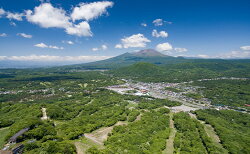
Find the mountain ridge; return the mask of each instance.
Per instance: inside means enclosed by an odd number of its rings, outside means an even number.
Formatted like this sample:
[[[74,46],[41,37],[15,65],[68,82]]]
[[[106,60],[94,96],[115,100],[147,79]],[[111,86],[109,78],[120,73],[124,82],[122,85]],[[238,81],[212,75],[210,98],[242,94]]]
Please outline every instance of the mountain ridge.
[[[68,66],[71,67],[75,67],[79,69],[109,69],[122,67],[127,66],[134,64],[138,62],[145,62],[159,65],[164,64],[170,64],[182,62],[186,60],[185,58],[181,57],[175,57],[169,56],[152,49],[145,49],[137,52],[127,52],[117,56],[107,59],[99,61],[81,64],[79,64]]]

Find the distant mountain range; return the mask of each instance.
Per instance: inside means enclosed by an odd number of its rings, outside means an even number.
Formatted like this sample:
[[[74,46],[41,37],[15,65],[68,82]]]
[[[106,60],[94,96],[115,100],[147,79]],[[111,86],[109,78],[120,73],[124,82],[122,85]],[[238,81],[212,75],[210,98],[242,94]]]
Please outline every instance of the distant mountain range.
[[[85,69],[89,70],[94,69],[92,70],[101,69],[112,69],[119,68],[132,65],[133,64],[140,62],[155,64],[159,66],[163,66],[169,64],[191,63],[200,63],[200,62],[204,63],[211,62],[215,64],[217,63],[215,62],[222,63],[229,63],[237,61],[244,62],[250,62],[250,60],[248,59],[234,60],[212,59],[202,59],[182,57],[174,57],[163,54],[155,50],[151,49],[147,49],[136,52],[129,52],[122,54],[118,56],[103,60],[94,62],[79,64],[75,64],[71,62],[64,63],[63,67],[62,64],[58,62],[48,63],[42,62],[10,61],[0,61],[0,68],[25,68],[46,67],[51,67],[53,66],[61,70],[62,69]],[[184,66],[181,67],[185,67],[185,64]]]
[[[128,52],[118,56],[104,60],[93,62],[89,63],[81,64],[66,66],[64,67],[80,69],[82,68],[89,69],[102,69],[117,68],[126,66],[140,62],[145,62],[160,65],[164,64],[168,64],[179,63],[187,61],[188,60],[182,57],[174,57],[166,55],[152,49],[145,49],[147,50],[142,50],[138,52],[132,52],[130,53]]]

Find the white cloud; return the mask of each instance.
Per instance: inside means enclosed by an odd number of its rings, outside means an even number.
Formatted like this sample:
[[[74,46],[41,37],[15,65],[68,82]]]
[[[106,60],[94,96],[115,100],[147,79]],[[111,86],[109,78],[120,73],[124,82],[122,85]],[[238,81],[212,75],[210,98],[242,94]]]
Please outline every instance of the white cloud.
[[[1,8],[0,9],[0,17],[5,14],[5,10]]]
[[[73,8],[73,11],[68,13],[62,8],[58,8],[54,7],[51,3],[47,1],[43,1],[40,5],[36,7],[32,10],[25,10],[25,13],[15,13],[7,12],[6,18],[13,19],[21,21],[23,16],[26,16],[27,21],[31,23],[39,25],[40,27],[47,28],[60,28],[65,29],[65,32],[70,35],[75,35],[80,37],[85,36],[93,36],[90,26],[88,22],[90,20],[91,20],[95,19],[104,14],[107,13],[107,8],[112,7],[114,3],[109,1],[96,2],[88,3],[81,3],[77,6]],[[0,16],[6,13],[3,9],[0,9]],[[15,23],[9,23],[14,26],[15,26]],[[78,22],[74,22],[77,20],[82,20]]]
[[[5,33],[0,33],[0,37],[7,37],[7,34]]]
[[[152,32],[152,36],[155,37],[159,38],[160,37],[164,38],[168,37],[168,33],[164,31],[156,32],[158,31],[154,29]]]
[[[65,44],[73,45],[75,43],[72,41],[62,41],[62,43],[67,43]]]
[[[122,39],[121,40],[123,47],[123,48],[138,47],[146,47],[146,43],[151,42],[151,41],[144,36],[145,35],[138,33],[140,34],[135,34],[131,36],[127,37],[126,37]]]
[[[82,36],[93,36],[92,31],[91,33],[90,24],[89,26],[88,22],[84,21],[78,24],[79,25],[74,25],[67,28],[66,29],[66,33],[71,35]]]
[[[6,56],[0,56],[0,61],[3,60],[4,60],[8,57]]]
[[[44,48],[48,48],[48,46],[47,45],[43,43],[39,43],[39,44],[34,45],[35,47]]]
[[[107,8],[113,6],[113,2],[107,1],[103,1],[101,2],[84,3],[80,3],[79,6],[75,7],[72,12],[71,17],[74,20],[72,21],[83,19],[88,21],[96,18],[104,14],[105,13],[107,13]]]
[[[66,28],[72,25],[69,21],[70,18],[66,15],[66,11],[60,8],[56,8],[54,7],[49,3],[42,3],[40,6],[36,7],[35,6],[34,12],[30,10],[27,10],[26,13],[26,17],[28,21],[39,25],[40,26],[46,28],[56,27],[57,28]]]
[[[165,43],[159,44],[156,46],[156,50],[161,52],[164,51],[169,51],[173,49],[172,45],[167,42]]]
[[[107,50],[108,49],[107,45],[103,45],[99,48],[92,48],[92,51]]]
[[[16,26],[16,23],[14,22],[10,22],[11,27],[12,26]]]
[[[103,45],[101,46],[102,50],[107,50],[108,49],[107,45]]]
[[[48,48],[55,49],[60,50],[58,49],[62,50],[65,49],[63,47],[59,47],[50,45],[49,47],[48,45]]]
[[[30,10],[26,11],[26,16],[28,21],[39,25],[42,27],[47,28],[55,27],[56,28],[64,28],[66,33],[71,35],[75,35],[80,37],[83,36],[92,36],[92,33],[90,29],[90,25],[85,21],[83,21],[78,24],[72,24],[74,23],[70,22],[70,18],[71,17],[67,16],[66,11],[61,8],[57,8],[53,7],[50,3],[42,3],[40,6],[36,7],[35,8],[34,13]]]
[[[147,24],[145,23],[141,23],[141,26],[146,27],[147,27]]]
[[[177,52],[186,52],[189,51],[185,48],[175,48],[173,49]]]
[[[18,36],[21,36],[25,38],[32,38],[32,35],[27,34],[23,33],[17,33]]]
[[[123,48],[122,44],[116,44],[115,47],[116,48],[120,49]]]
[[[250,51],[250,46],[244,46],[240,47],[240,49],[246,51]]]
[[[24,20],[21,18],[25,15],[22,13],[15,13],[7,12],[7,14],[6,18],[10,19],[14,19],[20,21]]]
[[[92,51],[98,51],[100,49],[98,48],[92,48]]]
[[[55,49],[60,50],[58,49],[62,50],[65,48],[51,45],[47,45],[43,43],[39,43],[39,44],[34,45],[35,47],[44,48],[48,48]]]
[[[168,24],[172,24],[173,23],[169,21],[165,21],[162,19],[155,19],[152,23],[156,26],[160,26],[164,25],[164,23]]]
[[[0,56],[0,60],[5,60],[22,61],[44,61],[42,62],[50,61],[55,62],[55,61],[59,62],[68,61],[82,61],[86,62],[93,61],[101,60],[109,58],[112,58],[108,56],[59,56],[41,55],[30,55],[28,56]]]
[[[212,58],[209,56],[204,54],[200,54],[195,57],[202,58]]]
[[[218,56],[216,57],[221,58],[231,59],[236,58],[250,58],[250,51],[231,51],[233,52],[222,54],[221,54]]]
[[[161,19],[155,19],[152,23],[156,26],[162,26],[163,24],[163,20]]]

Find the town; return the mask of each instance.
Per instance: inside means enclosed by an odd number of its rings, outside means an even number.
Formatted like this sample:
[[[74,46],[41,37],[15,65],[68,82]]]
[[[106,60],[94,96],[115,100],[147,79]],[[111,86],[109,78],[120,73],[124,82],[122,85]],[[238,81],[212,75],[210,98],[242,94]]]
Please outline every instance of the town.
[[[114,91],[121,94],[124,94],[140,96],[149,96],[155,98],[164,99],[168,99],[174,101],[181,102],[182,104],[181,106],[171,107],[170,109],[174,112],[178,112],[182,111],[187,112],[196,110],[201,109],[207,109],[212,108],[218,110],[224,110],[233,109],[225,105],[212,105],[210,100],[209,99],[204,97],[200,91],[197,89],[201,89],[204,87],[193,86],[189,85],[194,81],[187,82],[175,83],[164,83],[166,82],[158,83],[152,83],[138,82],[131,80],[121,79],[126,83],[119,85],[115,85],[107,87],[107,89]],[[243,78],[226,78],[222,77],[224,78],[208,79],[199,80],[197,81],[216,80],[224,79],[237,80],[247,80],[246,78],[242,79]],[[246,109],[241,108],[237,107],[239,108],[233,110],[242,112],[246,113]],[[201,97],[197,98],[193,98],[188,95],[190,94],[198,95]]]

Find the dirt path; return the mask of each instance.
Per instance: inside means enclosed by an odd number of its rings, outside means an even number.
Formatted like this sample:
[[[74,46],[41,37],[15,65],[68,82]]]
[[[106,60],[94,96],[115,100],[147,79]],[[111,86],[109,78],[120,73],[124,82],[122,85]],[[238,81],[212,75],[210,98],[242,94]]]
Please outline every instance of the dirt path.
[[[123,125],[127,125],[127,122],[122,122],[120,121],[118,122],[114,125],[110,127],[104,127],[94,131],[92,133],[88,133],[84,134],[85,137],[100,145],[103,145],[104,141],[107,140],[108,136],[108,134],[112,132],[112,128],[113,130],[114,126]]]
[[[75,142],[74,144],[76,148],[77,154],[85,154],[86,152],[82,146],[83,146],[81,142]]]
[[[166,147],[166,149],[161,153],[166,154],[173,154],[174,150],[174,140],[176,132],[176,130],[174,126],[174,122],[172,118],[173,118],[173,113],[170,113],[170,123],[169,128],[170,126],[171,130],[168,140],[167,138]]]
[[[141,118],[142,114],[140,114],[136,117],[135,121],[137,121],[141,120]]]
[[[41,111],[42,109],[43,117],[42,115],[41,120],[48,120],[49,119],[46,112],[46,108],[42,108]]]
[[[207,134],[211,139],[217,147],[222,148],[224,151],[224,153],[228,153],[229,152],[225,149],[224,148],[220,142],[221,142],[219,137],[212,126],[210,124],[206,124],[204,121],[198,120],[195,114],[189,113],[189,114],[192,118],[197,119],[200,123],[204,125],[204,130],[205,130]]]

